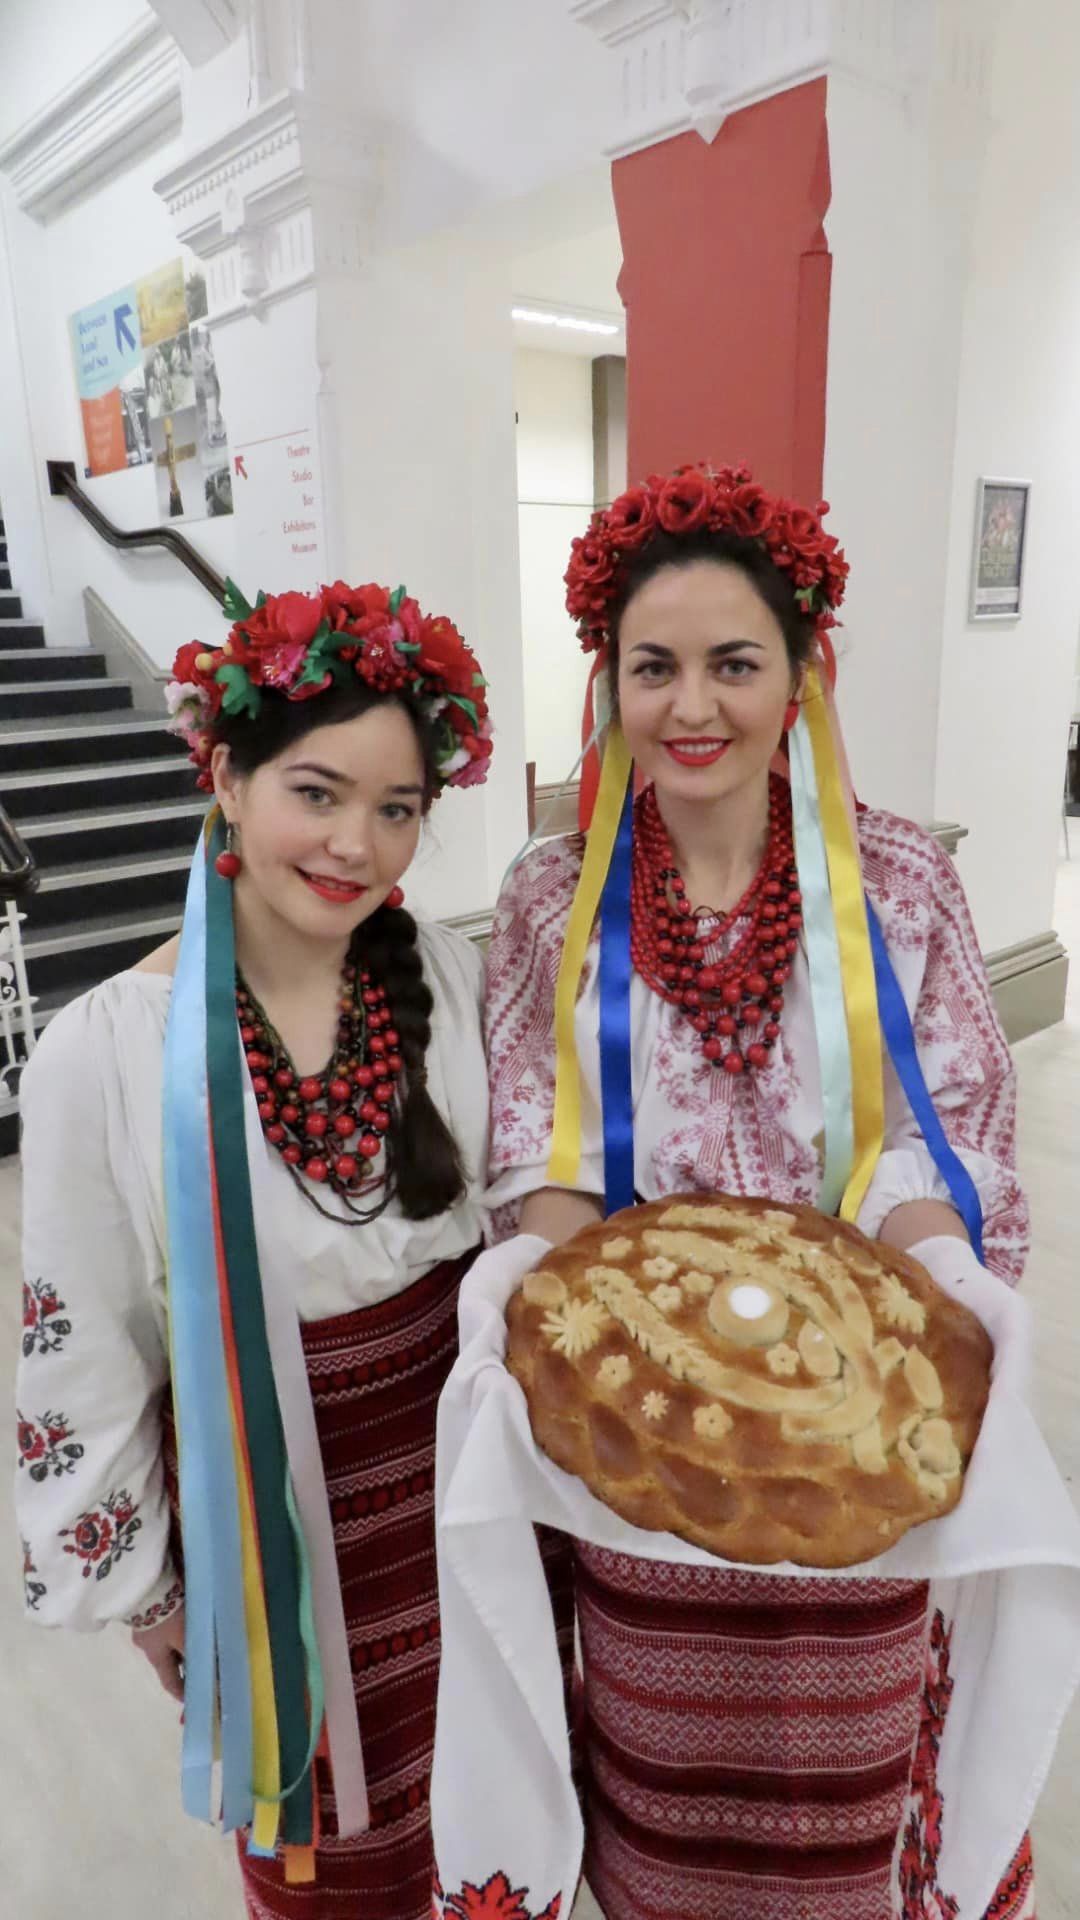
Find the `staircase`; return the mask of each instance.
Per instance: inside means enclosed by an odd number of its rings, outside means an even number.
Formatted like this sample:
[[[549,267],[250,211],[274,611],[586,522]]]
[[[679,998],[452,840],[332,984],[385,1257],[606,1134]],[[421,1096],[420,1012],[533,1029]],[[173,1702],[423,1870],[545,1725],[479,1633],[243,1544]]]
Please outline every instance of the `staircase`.
[[[206,800],[196,791],[184,748],[159,719],[134,712],[132,684],[109,676],[104,655],[89,648],[46,647],[43,627],[24,618],[20,597],[13,591],[4,530],[0,521],[0,800],[37,862],[40,886],[26,903],[23,942],[38,1034],[65,1002],[134,962],[179,929],[187,872]],[[17,1145],[16,1102],[0,1100],[0,1154]]]

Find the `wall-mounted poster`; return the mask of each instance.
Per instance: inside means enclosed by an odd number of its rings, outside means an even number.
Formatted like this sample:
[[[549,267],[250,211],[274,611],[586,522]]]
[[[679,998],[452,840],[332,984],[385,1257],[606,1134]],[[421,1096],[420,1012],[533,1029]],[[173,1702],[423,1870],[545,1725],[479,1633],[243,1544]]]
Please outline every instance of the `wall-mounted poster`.
[[[1030,482],[981,478],[978,482],[975,537],[969,617],[972,621],[1016,620],[1020,613]]]
[[[160,515],[164,519],[196,519],[232,513],[231,471],[226,424],[207,313],[205,277],[197,264],[178,258],[72,315],[70,323],[86,445],[86,478],[153,463]]]

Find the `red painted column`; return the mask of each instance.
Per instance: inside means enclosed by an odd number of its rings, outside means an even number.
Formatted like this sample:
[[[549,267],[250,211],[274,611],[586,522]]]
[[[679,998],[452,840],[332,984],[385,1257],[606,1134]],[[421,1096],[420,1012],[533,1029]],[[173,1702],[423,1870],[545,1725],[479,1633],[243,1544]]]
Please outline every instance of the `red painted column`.
[[[731,116],[710,146],[693,132],[651,147],[613,164],[613,188],[625,260],[618,285],[627,311],[628,479],[705,459],[720,463],[746,460],[763,484],[813,504],[823,488],[830,261],[823,226],[830,193],[825,79],[792,89]]]

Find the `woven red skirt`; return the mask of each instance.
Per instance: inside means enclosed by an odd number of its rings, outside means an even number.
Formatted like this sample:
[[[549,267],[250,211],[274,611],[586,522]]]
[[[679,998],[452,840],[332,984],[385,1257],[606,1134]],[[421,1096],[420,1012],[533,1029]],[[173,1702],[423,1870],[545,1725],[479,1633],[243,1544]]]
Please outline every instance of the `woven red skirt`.
[[[303,1338],[333,1520],[371,1810],[370,1831],[348,1840],[338,1836],[332,1787],[325,1763],[316,1760],[321,1822],[314,1886],[286,1886],[282,1861],[252,1857],[240,1846],[242,1879],[251,1920],[429,1920],[433,1863],[429,1818],[429,1791],[440,1645],[434,1534],[434,1462],[436,1403],[457,1353],[457,1297],[461,1279],[475,1255],[440,1265],[395,1297],[372,1307],[303,1326]]]
[[[940,1920],[954,1910],[937,1882],[934,1822],[928,1802],[912,1801],[913,1754],[937,1757],[928,1711],[944,1712],[940,1637],[928,1632],[928,1589],[923,1583],[839,1579],[818,1583],[640,1560],[576,1542],[575,1578],[584,1672],[586,1803],[585,1877],[608,1920],[891,1920],[894,1857],[902,1833],[903,1920]],[[1025,1842],[990,1910],[993,1920],[1027,1920],[1034,1910],[1030,1848]]]

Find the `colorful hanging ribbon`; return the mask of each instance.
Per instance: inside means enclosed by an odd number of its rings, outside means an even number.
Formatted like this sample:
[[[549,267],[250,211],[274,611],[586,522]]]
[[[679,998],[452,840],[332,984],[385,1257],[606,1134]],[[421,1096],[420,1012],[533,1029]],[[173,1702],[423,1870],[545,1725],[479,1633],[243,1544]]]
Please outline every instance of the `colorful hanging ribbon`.
[[[568,921],[555,993],[556,1086],[551,1147],[546,1179],[552,1184],[574,1188],[578,1178],[581,1153],[581,1087],[574,1027],[578,991],[588,949],[617,836],[632,765],[620,727],[614,722],[609,730],[595,809],[587,840],[582,869]]]
[[[823,1210],[855,1218],[884,1142],[883,1040],[927,1146],[982,1259],[982,1212],[974,1182],[945,1136],[919,1062],[910,1020],[876,916],[863,887],[854,801],[833,704],[816,672],[812,672],[800,718],[790,738],[792,806],[825,1119],[824,1173],[819,1203]],[[597,911],[600,915],[599,1034],[606,1212],[630,1205],[636,1197],[634,1179],[630,927],[633,797],[629,756],[617,727],[611,734],[578,890],[572,908],[556,994],[557,1088],[549,1178],[573,1186],[580,1161],[581,1102],[574,1034],[574,1015],[581,974]]]
[[[801,713],[789,737],[790,779],[796,862],[798,871],[819,1064],[824,1127],[824,1162],[818,1206],[829,1215],[838,1213],[854,1164],[851,1058],[840,949],[832,905],[826,849],[821,832],[817,782],[809,730]]]
[[[853,1163],[840,1206],[840,1218],[853,1222],[864,1199],[884,1142],[884,1083],[881,1033],[858,842],[844,793],[841,774],[817,668],[810,667],[798,724],[806,724],[812,749],[820,822],[827,862],[831,907],[838,945],[850,1054]]]
[[[212,864],[225,839],[220,819],[213,818],[193,863],[166,1040],[164,1121],[174,1399],[177,1411],[187,1606],[183,1800],[189,1811],[210,1819],[215,1704],[220,1700],[224,1825],[251,1824],[250,1849],[268,1855],[283,1838],[287,1882],[311,1881],[318,1830],[312,1767],[324,1722],[324,1665],[332,1678],[331,1761],[341,1772],[342,1833],[367,1825],[367,1803],[326,1492],[295,1311],[277,1287],[264,1297],[249,1176],[245,1063],[237,1030],[231,888]]]
[[[877,981],[877,990],[882,1029],[894,1067],[926,1145],[960,1215],[980,1264],[984,1262],[982,1205],[974,1181],[947,1138],[919,1063],[912,1021],[889,956],[879,921],[867,898],[867,913]]]
[[[631,1012],[631,960],[630,921],[632,865],[633,785],[628,781],[601,903],[599,1044],[605,1179],[605,1204],[607,1214],[635,1204]]]

